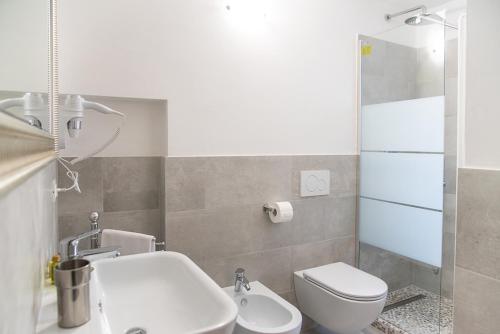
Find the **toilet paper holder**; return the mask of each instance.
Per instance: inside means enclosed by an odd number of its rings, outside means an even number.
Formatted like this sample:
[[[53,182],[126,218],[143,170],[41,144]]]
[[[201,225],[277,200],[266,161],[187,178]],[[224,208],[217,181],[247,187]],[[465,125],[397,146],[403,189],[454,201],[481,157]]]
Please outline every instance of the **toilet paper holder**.
[[[271,213],[276,216],[277,212],[277,210],[269,205],[269,204],[266,203],[265,205],[264,203],[263,210],[266,214]]]
[[[293,208],[291,203],[287,201],[283,201],[281,202],[268,202],[263,205],[263,209],[264,213],[268,215],[271,222],[276,224],[281,223],[285,223],[290,222],[293,218]]]

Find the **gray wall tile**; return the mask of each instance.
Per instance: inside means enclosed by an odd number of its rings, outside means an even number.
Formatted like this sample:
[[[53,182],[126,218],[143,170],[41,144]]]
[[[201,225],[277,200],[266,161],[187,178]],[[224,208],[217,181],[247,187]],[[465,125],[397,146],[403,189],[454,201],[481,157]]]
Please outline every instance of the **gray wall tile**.
[[[100,227],[124,230],[154,235],[159,240],[164,240],[165,211],[164,158],[159,157],[104,158],[90,158],[72,167],[81,173],[79,178],[82,194],[74,192],[66,192],[59,195],[58,211],[59,219],[59,239],[85,232],[90,229],[88,216],[91,211],[97,211],[101,214],[100,221]],[[58,171],[60,180],[64,186],[69,186],[64,175],[65,171],[60,165]],[[88,241],[82,241],[81,248],[88,248]]]
[[[457,244],[457,265],[472,271],[500,279],[500,171],[460,169],[459,174]]]
[[[155,209],[153,210],[121,211],[119,212],[103,212],[101,220],[101,228],[116,229],[146,234],[155,236],[159,240],[165,240],[161,232],[161,226],[163,223],[163,217],[160,209]]]
[[[500,308],[500,242],[500,208],[498,204],[500,199],[500,171],[472,169],[459,169],[459,175],[457,225],[457,238],[456,243],[457,253],[455,271],[454,299],[455,303],[454,332],[458,334],[473,333],[483,334],[496,332],[500,326],[500,319],[498,315]]]
[[[444,93],[444,81],[442,80],[436,80],[434,81],[426,81],[418,82],[416,88],[416,94],[418,98],[423,98],[443,95]]]
[[[252,204],[261,205],[266,201],[279,201],[291,199],[290,157],[220,157],[218,158],[210,158],[207,164],[208,168],[208,172],[206,176],[205,193],[205,204],[207,208],[227,207],[242,204]]]
[[[291,224],[294,230],[293,236],[294,244],[299,244],[306,243],[328,239],[325,235],[327,221],[330,221],[330,217],[327,217],[327,207],[332,204],[333,199],[326,197],[320,197],[313,199],[305,199],[292,202],[294,209],[294,218]]]
[[[205,260],[213,258],[227,257],[232,255],[251,252],[256,250],[256,244],[258,241],[253,236],[252,230],[247,228],[252,224],[252,209],[249,207],[235,207],[222,210],[209,210],[177,213],[173,214],[168,214],[166,232],[167,246],[169,250],[177,251],[185,254],[195,260]]]
[[[336,261],[354,263],[354,232],[355,226],[357,156],[286,156],[281,157],[136,158],[95,158],[88,161],[90,165],[97,164],[101,172],[95,174],[92,191],[101,205],[101,227],[119,229],[155,235],[160,239],[166,234],[167,250],[183,252],[195,261],[221,285],[232,285],[233,273],[237,266],[246,267],[250,279],[260,280],[276,292],[285,293],[293,290],[292,278],[293,270],[291,253],[295,253],[295,266],[314,266]],[[332,177],[330,196],[303,198],[299,196],[299,170],[330,169]],[[60,238],[89,230],[88,213],[95,208],[87,204],[76,210],[63,204],[59,216]],[[261,208],[266,201],[290,200],[293,204],[295,216],[291,223],[273,224]],[[323,260],[318,262],[314,255],[323,250]]]
[[[102,158],[91,158],[69,167],[73,170],[79,173],[79,183],[82,193],[78,193],[74,191],[63,192],[58,194],[58,209],[59,215],[80,213],[85,214],[91,211],[103,211],[103,179]],[[72,186],[72,182],[66,175],[66,170],[58,164],[58,180],[60,188],[67,188]]]
[[[335,262],[343,262],[354,266],[355,254],[355,240],[353,236],[311,243],[297,245],[292,247],[292,267],[293,271],[303,270]]]
[[[207,159],[203,158],[168,158],[165,162],[165,186],[168,191],[166,194],[166,210],[170,212],[205,209],[205,189],[207,169]]]
[[[225,157],[167,158],[165,163],[167,211],[166,225],[167,249],[185,253],[198,263],[221,285],[231,285],[234,269],[238,266],[246,267],[251,279],[258,279],[276,291],[285,293],[292,290],[292,253],[295,248],[296,260],[305,265],[314,266],[317,262],[306,254],[299,260],[297,247],[304,246],[306,251],[326,247],[325,261],[341,259],[352,264],[354,260],[354,230],[355,226],[357,156],[276,156],[270,157]],[[300,170],[328,169],[332,172],[331,195],[300,199],[299,192]],[[273,224],[261,208],[267,201],[291,201],[294,208],[294,218],[290,223]]]
[[[346,197],[334,198],[329,205],[326,206],[326,213],[325,236],[327,238],[334,238],[343,236],[354,235],[355,233],[355,226],[351,223],[356,220],[356,204],[357,198],[354,196],[348,196]]]
[[[416,263],[412,263],[413,280],[413,284],[428,291],[432,292],[438,295],[442,294],[441,293],[441,280],[442,270],[436,273],[433,269],[428,266],[422,264]]]
[[[292,268],[291,266],[292,252],[290,247],[281,248],[252,253],[241,254],[230,257],[209,259],[199,262],[200,266],[222,287],[229,286],[234,284],[234,270],[239,267],[245,268],[247,277],[250,281],[257,280],[264,284],[276,293],[284,293],[292,290]]]
[[[455,305],[454,328],[454,334],[485,334],[496,333],[500,327],[500,319],[499,315],[500,305],[500,281],[459,267],[456,270]]]
[[[416,73],[417,89],[417,94],[418,98],[444,95],[445,91],[444,55],[435,54],[437,51],[428,47],[423,47],[418,49],[417,54],[417,69]]]
[[[418,61],[417,49],[406,46],[377,39],[370,37],[363,36],[362,40],[368,42],[372,47],[372,54],[362,57],[361,66],[361,86],[362,104],[365,105],[395,101],[411,99],[418,97],[416,90],[417,86],[417,72]]]
[[[294,236],[296,232],[297,224],[295,219],[288,223],[274,224],[270,222],[268,214],[264,213],[262,209],[258,205],[257,207],[251,206],[250,211],[251,215],[248,222],[247,229],[251,234],[251,238],[256,241],[253,244],[256,250],[270,249],[288,246],[293,244],[296,242]]]
[[[412,262],[407,259],[392,253],[367,244],[361,243],[360,246],[359,263],[360,269],[365,271],[384,280],[387,284],[390,291],[405,287],[413,283]]]
[[[208,258],[229,256],[233,254],[243,253],[294,245],[334,238],[354,235],[355,197],[337,198],[320,198],[313,200],[294,201],[294,218],[290,223],[272,224],[260,206],[240,206],[227,208],[173,213],[168,214],[166,235],[169,249],[185,253],[196,259],[204,260]]]
[[[362,36],[362,40],[367,42],[371,47],[371,55],[363,58],[362,67],[363,65],[363,73],[366,74],[383,76],[385,67],[380,64],[384,64],[387,57],[388,57],[387,50],[388,43],[380,39],[372,38],[368,36]]]
[[[161,182],[161,157],[121,157],[119,158],[108,158],[102,159],[103,177],[104,211],[108,212],[117,211],[136,210],[155,209],[159,208]]]
[[[99,224],[101,229],[115,229],[128,231],[153,235],[159,240],[165,240],[161,231],[161,226],[163,221],[162,212],[158,209],[153,210],[126,211],[116,212],[104,212],[100,214]],[[73,214],[71,215],[59,215],[59,239],[86,232],[90,230],[90,225],[87,214]],[[89,243],[83,240],[80,247],[83,249],[88,248]]]
[[[262,204],[266,201],[275,201],[291,199],[290,188],[290,157],[211,157],[201,158],[168,158],[166,167],[167,189],[167,207],[169,212],[226,207],[248,204]]]
[[[78,214],[73,214],[59,215],[58,220],[58,231],[59,241],[67,237],[77,235],[86,232],[90,231],[90,223],[88,218],[88,214],[76,213]],[[89,240],[85,239],[79,243],[80,249],[86,249],[90,248],[90,244]]]

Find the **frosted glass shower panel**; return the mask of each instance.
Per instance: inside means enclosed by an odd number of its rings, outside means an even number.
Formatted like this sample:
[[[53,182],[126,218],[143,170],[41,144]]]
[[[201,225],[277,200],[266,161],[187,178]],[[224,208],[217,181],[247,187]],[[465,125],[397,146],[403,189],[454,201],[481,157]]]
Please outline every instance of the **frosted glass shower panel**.
[[[360,206],[359,211],[360,241],[418,261],[441,267],[443,188],[444,164],[444,96],[433,97],[369,105],[362,107],[360,170]]]
[[[438,210],[442,210],[443,200],[443,154],[405,153],[362,152],[360,160],[361,179],[360,186],[360,196],[372,198]]]
[[[441,267],[442,228],[442,213],[437,211],[421,209],[373,200],[360,198],[360,225],[359,238],[361,242],[369,244],[437,267]]]
[[[436,97],[424,98],[409,100],[363,106],[362,111],[362,134],[361,138],[362,142],[361,149],[364,151],[407,151],[430,152],[443,152],[444,148],[444,96],[438,96]]]

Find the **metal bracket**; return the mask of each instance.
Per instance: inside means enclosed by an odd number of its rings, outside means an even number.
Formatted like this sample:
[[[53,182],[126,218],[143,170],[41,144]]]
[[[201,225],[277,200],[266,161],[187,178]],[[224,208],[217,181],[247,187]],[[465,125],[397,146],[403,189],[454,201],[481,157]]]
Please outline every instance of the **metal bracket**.
[[[277,212],[277,210],[269,205],[270,204],[264,204],[263,209],[264,212],[267,213],[271,213],[276,216]]]

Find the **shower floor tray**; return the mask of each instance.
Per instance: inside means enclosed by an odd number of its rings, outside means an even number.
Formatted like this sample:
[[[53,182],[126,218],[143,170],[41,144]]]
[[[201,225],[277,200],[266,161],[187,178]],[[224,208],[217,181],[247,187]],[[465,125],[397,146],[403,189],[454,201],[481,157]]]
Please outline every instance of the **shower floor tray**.
[[[420,288],[410,284],[409,286],[390,292],[388,296],[386,306],[415,296],[422,295],[425,297],[383,312],[379,318],[373,324],[374,327],[386,334],[451,334],[453,322],[453,308],[451,300],[440,296]]]

